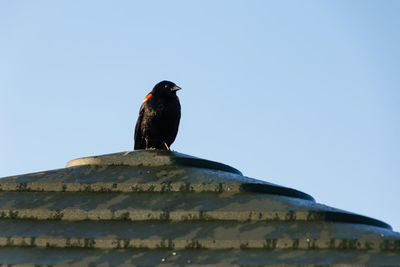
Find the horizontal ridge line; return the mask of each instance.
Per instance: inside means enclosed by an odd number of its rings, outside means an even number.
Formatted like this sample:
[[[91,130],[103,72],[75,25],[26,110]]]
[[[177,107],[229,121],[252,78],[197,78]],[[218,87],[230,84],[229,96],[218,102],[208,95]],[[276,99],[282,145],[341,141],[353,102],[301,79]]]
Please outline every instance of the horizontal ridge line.
[[[69,248],[86,248],[109,249],[127,248],[133,249],[137,248],[144,249],[156,249],[160,248],[173,249],[346,249],[369,250],[400,250],[400,244],[398,240],[356,239],[316,239],[306,238],[294,239],[284,238],[248,240],[230,239],[231,240],[217,239],[139,239],[135,238],[131,239],[124,239],[101,237],[94,238],[64,237],[53,237],[49,236],[41,237],[31,237],[13,236],[11,237],[0,237],[0,247],[10,246],[13,247],[46,247]]]
[[[176,210],[172,211],[154,210],[131,210],[127,209],[115,210],[104,209],[98,210],[64,209],[60,210],[38,209],[0,209],[0,219],[23,219],[46,220],[60,220],[71,221],[94,220],[118,220],[141,221],[157,220],[164,221],[185,221],[204,220],[259,221],[303,221],[318,220],[323,218],[323,211],[319,214],[318,212],[300,211],[228,211],[217,210],[215,211],[187,210]]]
[[[4,182],[0,184],[0,191],[11,192],[78,192],[146,192],[222,192],[242,192],[241,183],[236,182],[226,183],[217,183],[213,182],[209,183],[199,183],[177,182],[162,182],[134,183],[130,183],[124,182],[120,183],[102,182],[87,183],[67,182],[50,182],[46,183],[40,182]]]

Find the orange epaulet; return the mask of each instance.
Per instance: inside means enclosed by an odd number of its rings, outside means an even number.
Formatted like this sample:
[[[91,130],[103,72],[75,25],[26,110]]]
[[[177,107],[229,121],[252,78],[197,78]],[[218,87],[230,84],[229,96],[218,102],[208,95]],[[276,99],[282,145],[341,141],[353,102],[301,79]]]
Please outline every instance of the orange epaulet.
[[[147,94],[142,103],[146,102],[150,97],[151,99],[152,93],[148,93],[150,94]]]

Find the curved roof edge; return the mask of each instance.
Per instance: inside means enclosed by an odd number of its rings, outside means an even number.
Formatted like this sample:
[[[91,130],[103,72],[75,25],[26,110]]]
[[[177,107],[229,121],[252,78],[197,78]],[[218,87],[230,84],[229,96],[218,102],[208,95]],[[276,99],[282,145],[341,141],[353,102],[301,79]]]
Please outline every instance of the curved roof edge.
[[[69,167],[85,165],[116,165],[139,166],[147,166],[151,167],[171,165],[181,165],[191,167],[210,169],[224,171],[242,175],[240,171],[228,165],[213,161],[199,158],[185,154],[172,151],[154,150],[137,150],[133,151],[129,151],[95,156],[85,157],[72,160],[68,162],[66,167]]]

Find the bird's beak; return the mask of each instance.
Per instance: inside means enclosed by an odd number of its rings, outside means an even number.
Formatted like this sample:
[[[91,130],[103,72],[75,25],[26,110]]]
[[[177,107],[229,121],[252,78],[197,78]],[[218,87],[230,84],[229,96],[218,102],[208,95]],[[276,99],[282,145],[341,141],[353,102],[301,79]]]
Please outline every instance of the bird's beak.
[[[171,88],[171,91],[177,91],[183,89],[180,87],[175,85],[175,86]]]

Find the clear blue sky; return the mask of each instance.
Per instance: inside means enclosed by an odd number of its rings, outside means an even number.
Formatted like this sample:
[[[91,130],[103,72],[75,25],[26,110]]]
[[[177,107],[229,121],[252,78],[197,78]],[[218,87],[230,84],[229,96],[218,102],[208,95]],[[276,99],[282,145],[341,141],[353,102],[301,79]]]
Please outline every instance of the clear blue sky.
[[[131,150],[133,146],[133,131],[142,99],[159,80],[170,79],[183,88],[179,93],[182,107],[181,127],[172,149],[184,153],[225,163],[241,170],[245,175],[301,190],[314,196],[318,202],[383,220],[400,231],[400,87],[400,1],[141,1],[20,1],[2,0],[0,7],[0,177],[17,174],[61,168],[72,158]]]

